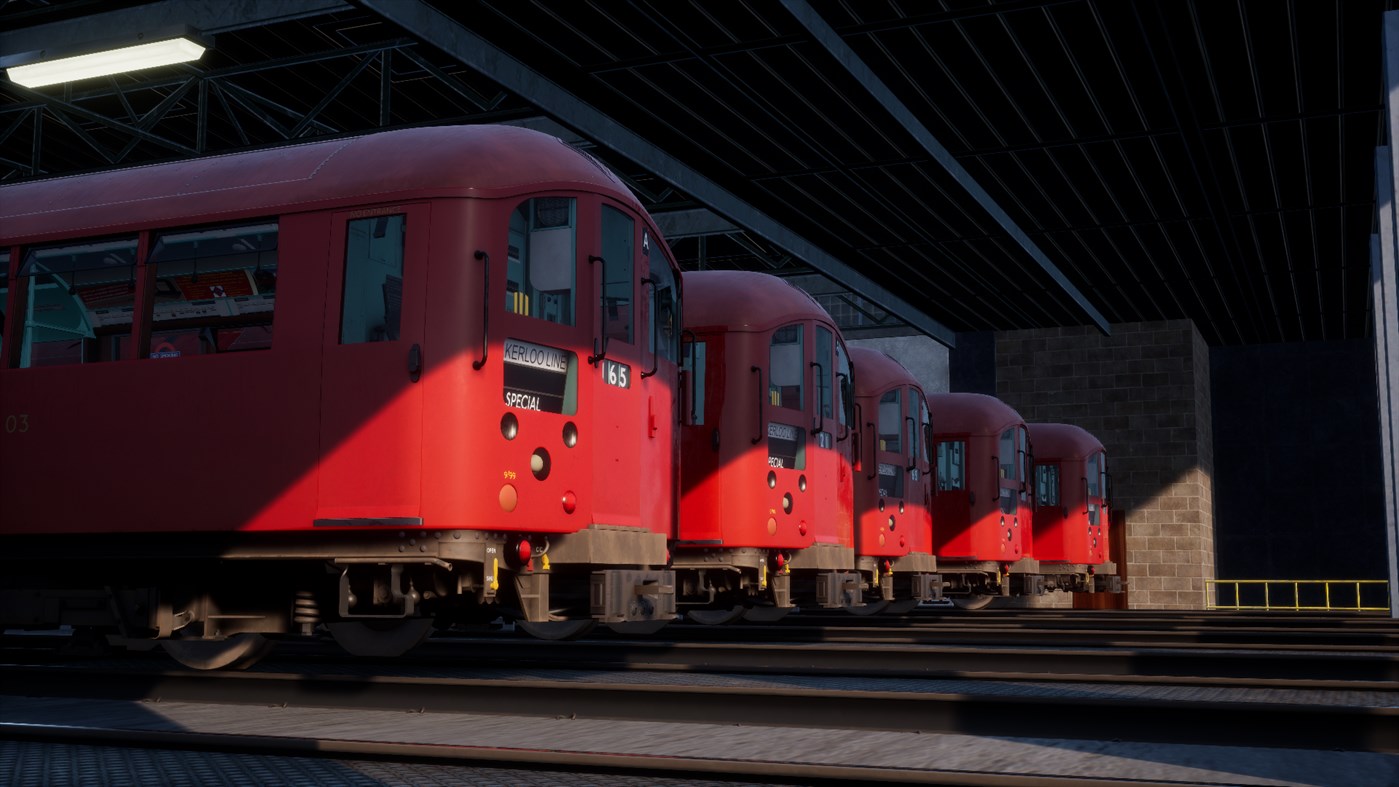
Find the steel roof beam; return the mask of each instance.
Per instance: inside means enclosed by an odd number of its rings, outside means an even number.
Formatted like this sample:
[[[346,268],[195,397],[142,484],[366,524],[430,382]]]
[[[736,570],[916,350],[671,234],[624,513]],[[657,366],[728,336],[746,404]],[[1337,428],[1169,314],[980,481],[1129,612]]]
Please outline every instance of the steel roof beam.
[[[137,32],[163,29],[172,25],[186,24],[206,34],[225,32],[343,11],[353,10],[353,6],[343,0],[259,0],[255,3],[243,2],[189,2],[185,0],[164,0],[139,6],[85,15],[71,19],[12,30],[0,34],[0,56],[42,50],[63,51],[111,38],[124,32]]]
[[[1074,302],[1082,313],[1104,334],[1110,334],[1110,326],[1101,313],[1009,216],[893,92],[864,62],[834,29],[804,0],[782,0],[784,7],[802,24],[818,43],[830,53],[978,203],[989,214],[996,220]]]
[[[954,332],[845,263],[746,202],[602,112],[568,92],[490,42],[420,0],[363,0],[362,5],[494,80],[508,90],[523,97],[558,120],[642,166],[722,216],[774,243],[819,271],[896,314],[915,329],[950,347],[956,345]]]

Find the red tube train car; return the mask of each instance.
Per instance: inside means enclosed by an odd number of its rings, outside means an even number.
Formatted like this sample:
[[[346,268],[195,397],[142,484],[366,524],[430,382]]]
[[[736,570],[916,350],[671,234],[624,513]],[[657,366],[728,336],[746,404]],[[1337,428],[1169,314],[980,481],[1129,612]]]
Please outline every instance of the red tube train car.
[[[1030,483],[1031,451],[1025,422],[1015,410],[992,396],[969,393],[929,394],[928,398],[936,442],[937,480],[933,501],[934,549],[949,598],[968,609],[987,605],[995,595],[1039,594],[1044,588],[1031,554],[1033,518]]]
[[[828,315],[810,296],[777,277],[747,272],[698,272],[685,274],[685,359],[692,389],[683,436],[681,518],[673,558],[683,601],[690,602],[692,619],[713,624],[746,615],[751,619],[777,617],[792,609],[795,597],[833,608],[861,605],[863,580],[854,570],[851,449],[851,366],[841,336]]]
[[[884,602],[894,602],[887,612],[907,611],[921,601],[941,599],[942,586],[933,552],[931,508],[932,477],[931,432],[926,397],[914,377],[897,360],[877,350],[853,346],[849,357],[855,368],[856,411],[855,470],[855,549],[860,570],[880,579],[875,587]]]
[[[1034,468],[1036,507],[1034,515],[1034,554],[1045,577],[1047,589],[1082,592],[1120,591],[1120,581],[1109,553],[1109,516],[1110,500],[1106,450],[1098,439],[1082,428],[1067,424],[1032,423],[1026,426],[1036,451]]]
[[[0,290],[5,315],[0,364],[0,624],[112,627],[128,640],[157,639],[186,664],[216,666],[256,657],[266,633],[307,632],[322,621],[349,650],[397,653],[424,637],[430,624],[504,607],[541,635],[572,633],[594,621],[651,628],[674,617],[674,576],[665,566],[676,513],[679,279],[653,223],[623,184],[591,158],[546,135],[512,127],[424,128],[14,185],[0,189]]]

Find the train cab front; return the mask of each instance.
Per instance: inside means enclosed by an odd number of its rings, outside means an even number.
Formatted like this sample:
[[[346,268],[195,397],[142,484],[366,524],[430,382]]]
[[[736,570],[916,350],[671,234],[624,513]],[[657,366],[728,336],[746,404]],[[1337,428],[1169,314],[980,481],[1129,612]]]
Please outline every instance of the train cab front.
[[[927,398],[934,427],[938,473],[934,498],[934,549],[948,596],[958,605],[970,609],[988,606],[996,596],[1037,595],[1044,592],[1044,583],[1032,551],[1033,512],[1030,486],[1031,448],[1024,422],[1014,409],[991,396],[967,393],[930,394]]]
[[[1090,433],[1074,425],[1037,423],[1027,425],[1036,448],[1035,475],[1034,551],[1044,573],[1047,589],[1077,592],[1121,592],[1121,582],[1109,553],[1110,477],[1108,472],[1106,451],[1100,441]]]
[[[689,337],[684,353],[691,393],[683,434],[681,516],[673,563],[680,575],[682,601],[692,619],[708,624],[738,619],[771,620],[791,612],[799,601],[837,607],[859,604],[861,589],[853,558],[850,400],[852,383],[847,353],[827,315],[809,296],[776,277],[742,272],[701,272],[686,275],[686,324]]]
[[[856,419],[855,461],[856,543],[857,563],[862,576],[868,577],[872,597],[865,607],[883,607],[885,612],[907,612],[921,602],[941,599],[942,582],[932,550],[930,422],[926,400],[913,375],[885,353],[863,348],[852,348],[851,356],[856,372]]]
[[[631,634],[654,631],[676,618],[675,573],[667,564],[676,515],[674,479],[678,474],[679,280],[668,252],[637,205],[604,195],[567,193],[485,202],[476,207],[476,225],[500,229],[476,239],[476,258],[475,283],[461,289],[485,300],[465,303],[459,313],[487,313],[466,332],[481,350],[465,352],[450,383],[440,391],[442,412],[458,414],[461,432],[437,445],[444,458],[436,500],[447,501],[442,513],[475,523],[469,537],[483,545],[470,558],[481,561],[481,581],[474,589],[477,603],[506,610],[522,628],[545,639],[575,636],[597,622]],[[450,471],[459,470],[472,480],[464,485]]]

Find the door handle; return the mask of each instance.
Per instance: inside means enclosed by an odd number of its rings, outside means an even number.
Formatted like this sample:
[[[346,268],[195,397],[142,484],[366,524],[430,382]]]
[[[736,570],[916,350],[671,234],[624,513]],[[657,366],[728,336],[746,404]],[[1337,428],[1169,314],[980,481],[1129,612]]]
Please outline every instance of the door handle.
[[[422,352],[419,344],[413,344],[409,350],[408,357],[408,370],[411,381],[415,383],[419,381],[422,369]]]

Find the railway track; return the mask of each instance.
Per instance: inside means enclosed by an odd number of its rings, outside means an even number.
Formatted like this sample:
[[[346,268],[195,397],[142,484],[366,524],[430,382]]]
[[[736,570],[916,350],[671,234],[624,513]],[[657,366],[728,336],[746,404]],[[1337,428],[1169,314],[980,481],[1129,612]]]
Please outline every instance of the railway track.
[[[356,741],[305,734],[251,735],[179,730],[134,730],[86,723],[93,703],[121,701],[143,707],[229,707],[239,718],[292,709],[332,709],[339,719],[389,712],[394,720],[452,717],[586,720],[601,725],[707,725],[705,729],[756,728],[844,731],[848,734],[954,734],[999,739],[1035,738],[1242,747],[1399,754],[1399,654],[1392,620],[1350,619],[1218,621],[1211,616],[1019,615],[918,615],[878,622],[849,616],[807,615],[772,626],[671,626],[660,636],[638,641],[605,632],[577,642],[543,642],[503,632],[439,635],[400,660],[372,661],[348,658],[327,642],[287,642],[251,673],[199,673],[178,669],[157,652],[128,658],[51,659],[32,647],[45,637],[6,638],[0,692],[15,702],[74,707],[73,717],[47,717],[42,725],[0,713],[0,738],[277,754],[510,767],[715,779],[752,777],[800,783],[1063,784],[1063,777],[1020,774],[1013,779],[964,771],[824,765],[808,762],[755,763],[728,759],[531,747],[439,745],[369,735]],[[1150,645],[1070,645],[1085,634],[1114,642],[1146,641]],[[1075,783],[1120,784],[1123,780],[1075,775]],[[31,645],[26,651],[12,649],[18,639]]]
[[[454,678],[429,670],[369,670],[284,661],[267,670],[233,673],[162,669],[150,663],[105,668],[52,665],[7,665],[0,674],[0,692],[13,696],[332,707],[348,710],[385,709],[670,722],[791,726],[862,730],[897,730],[1028,737],[1046,734],[1046,719],[1053,719],[1054,737],[1099,738],[1109,722],[1113,737],[1122,740],[1250,746],[1281,746],[1399,753],[1399,712],[1393,690],[1313,692],[1314,696],[1284,701],[1285,692],[1218,688],[1194,694],[1083,682],[1070,686],[1060,683],[885,678],[835,679],[819,676],[680,675],[592,672],[572,670],[458,669]]]

